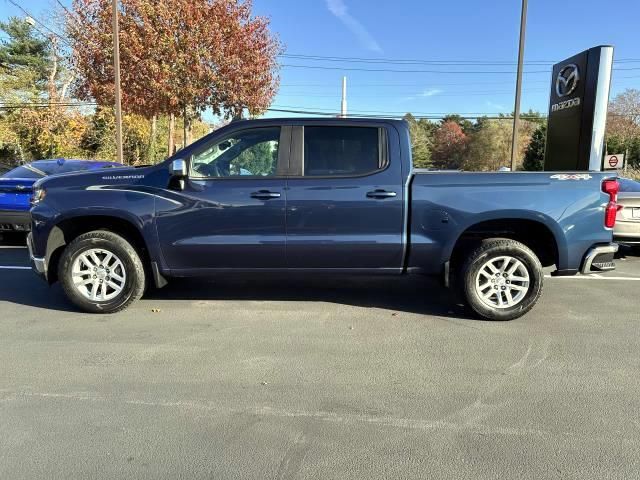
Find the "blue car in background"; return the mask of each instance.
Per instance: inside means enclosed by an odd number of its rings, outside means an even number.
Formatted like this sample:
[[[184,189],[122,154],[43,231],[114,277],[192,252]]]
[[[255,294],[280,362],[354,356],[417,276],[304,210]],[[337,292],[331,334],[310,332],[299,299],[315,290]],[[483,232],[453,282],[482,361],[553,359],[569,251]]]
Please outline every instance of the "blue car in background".
[[[114,162],[83,160],[68,160],[62,158],[58,159],[39,160],[26,164],[21,165],[3,174],[0,178],[0,232],[15,231],[30,231],[30,199],[33,184],[38,180],[47,176],[82,171],[88,171],[105,168],[121,167],[121,164]]]

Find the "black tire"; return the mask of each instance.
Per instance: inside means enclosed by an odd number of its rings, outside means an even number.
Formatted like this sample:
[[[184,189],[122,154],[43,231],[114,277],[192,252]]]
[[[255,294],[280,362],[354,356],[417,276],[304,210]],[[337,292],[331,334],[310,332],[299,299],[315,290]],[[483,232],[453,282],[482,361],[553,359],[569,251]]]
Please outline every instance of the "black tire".
[[[122,237],[114,233],[107,231],[98,230],[83,234],[74,239],[64,250],[60,259],[58,267],[58,277],[67,296],[72,303],[84,311],[92,313],[114,313],[125,309],[132,303],[142,297],[145,289],[145,270],[140,257],[133,246]],[[103,249],[112,253],[120,260],[126,273],[126,278],[123,283],[122,290],[113,298],[102,301],[92,300],[84,296],[74,284],[72,270],[74,263],[79,256],[92,249]]]
[[[522,316],[532,309],[542,294],[543,282],[544,275],[540,261],[533,251],[523,244],[514,240],[501,238],[493,238],[482,241],[478,247],[470,252],[460,271],[461,276],[462,292],[467,303],[476,314],[485,319],[502,321],[515,319]],[[496,259],[504,256],[519,260],[526,269],[529,276],[528,289],[521,299],[515,305],[508,307],[491,306],[487,303],[492,303],[491,299],[483,300],[476,286],[476,279],[485,277],[479,277],[481,269],[492,259]],[[496,293],[494,304],[498,302],[497,295],[501,297],[500,302],[507,298],[501,293]],[[497,290],[503,287],[491,286]]]

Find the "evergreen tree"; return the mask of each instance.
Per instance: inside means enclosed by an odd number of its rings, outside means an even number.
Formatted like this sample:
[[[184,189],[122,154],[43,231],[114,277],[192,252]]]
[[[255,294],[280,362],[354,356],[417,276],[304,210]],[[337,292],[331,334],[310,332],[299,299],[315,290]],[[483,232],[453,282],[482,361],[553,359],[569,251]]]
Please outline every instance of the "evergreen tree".
[[[541,124],[534,132],[530,142],[525,152],[523,168],[528,171],[542,171],[544,168],[544,164],[546,141],[546,124]]]

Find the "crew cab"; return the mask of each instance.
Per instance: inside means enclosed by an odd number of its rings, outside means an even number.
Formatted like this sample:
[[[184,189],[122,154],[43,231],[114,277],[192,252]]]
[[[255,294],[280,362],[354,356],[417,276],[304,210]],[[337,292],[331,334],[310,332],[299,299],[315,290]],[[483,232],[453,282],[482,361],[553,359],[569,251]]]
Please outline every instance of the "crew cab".
[[[612,242],[618,186],[615,176],[599,172],[496,172],[478,173],[430,171],[412,168],[409,128],[404,121],[373,119],[293,119],[240,120],[217,130],[155,166],[66,175],[38,181],[34,188],[31,235],[27,238],[34,269],[50,283],[60,281],[68,298],[84,311],[105,313],[120,311],[142,296],[148,283],[161,288],[172,277],[210,276],[221,272],[266,273],[270,272],[386,275],[423,274],[440,276],[447,285],[459,290],[470,307],[482,318],[498,320],[515,319],[530,310],[541,295],[545,266],[555,266],[554,276],[613,270],[617,245]]]

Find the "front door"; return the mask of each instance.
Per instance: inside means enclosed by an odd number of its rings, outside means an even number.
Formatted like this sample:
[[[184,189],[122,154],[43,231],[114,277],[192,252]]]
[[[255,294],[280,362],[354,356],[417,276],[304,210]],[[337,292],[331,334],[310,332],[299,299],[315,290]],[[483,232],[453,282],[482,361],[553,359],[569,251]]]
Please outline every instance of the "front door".
[[[307,124],[293,129],[291,163],[293,171],[287,182],[287,263],[290,268],[322,270],[358,270],[397,271],[402,268],[403,242],[403,188],[398,136],[396,130],[364,125],[360,122],[352,124],[343,121],[335,125],[326,125]]]
[[[284,164],[288,159],[288,150],[279,148],[286,129],[279,127],[261,127],[235,131],[216,137],[193,152],[189,159],[189,175],[182,191],[178,192],[176,206],[158,212],[157,229],[164,259],[173,274],[190,274],[217,269],[249,269],[282,268],[286,267],[285,250],[285,211],[286,201]]]

